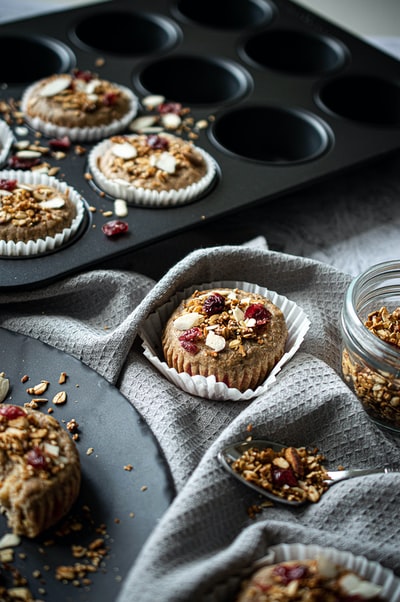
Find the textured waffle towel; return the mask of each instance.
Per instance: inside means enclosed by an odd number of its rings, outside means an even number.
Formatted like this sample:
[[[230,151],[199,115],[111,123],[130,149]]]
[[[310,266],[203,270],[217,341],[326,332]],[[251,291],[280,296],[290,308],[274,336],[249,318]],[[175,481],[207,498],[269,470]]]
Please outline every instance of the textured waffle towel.
[[[217,453],[225,445],[248,436],[248,426],[252,424],[252,435],[296,446],[304,445],[317,446],[326,456],[330,466],[361,467],[369,465],[399,464],[399,442],[372,426],[340,376],[340,345],[339,316],[349,276],[323,263],[260,249],[233,246],[194,251],[173,268],[156,284],[144,276],[129,272],[100,270],[69,278],[55,285],[22,294],[0,295],[2,327],[35,337],[76,356],[114,383],[146,419],[163,449],[170,466],[177,490],[177,496],[153,532],[124,583],[119,602],[217,601],[231,599],[242,569],[267,552],[270,545],[282,542],[318,543],[362,554],[400,572],[398,504],[400,489],[400,474],[367,477],[337,484],[327,492],[319,503],[296,510],[281,506],[263,509],[250,519],[248,508],[259,501],[258,497],[224,472],[216,460]],[[147,315],[166,301],[177,291],[195,283],[237,279],[256,283],[281,293],[302,307],[311,321],[311,326],[300,349],[278,376],[276,383],[263,395],[249,402],[218,402],[191,397],[165,380],[144,357],[137,332]]]

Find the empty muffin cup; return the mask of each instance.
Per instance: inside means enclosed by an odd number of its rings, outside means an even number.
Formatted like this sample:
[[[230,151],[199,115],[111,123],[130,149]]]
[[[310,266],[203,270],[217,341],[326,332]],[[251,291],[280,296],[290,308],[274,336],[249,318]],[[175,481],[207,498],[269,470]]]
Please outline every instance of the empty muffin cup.
[[[127,56],[138,56],[165,51],[174,46],[179,37],[179,31],[173,22],[167,18],[154,15],[148,15],[127,11],[106,10],[88,16],[75,25],[70,34],[74,42],[87,49],[92,49]]]
[[[344,46],[335,39],[325,36],[308,32],[304,32],[293,30],[270,30],[261,32],[247,39],[243,46],[242,51],[245,59],[249,60],[257,65],[271,69],[296,75],[319,75],[333,72],[344,65],[346,54]]]
[[[356,75],[339,77],[323,85],[320,89],[318,99],[325,109],[341,117],[358,122],[369,124],[385,126],[400,126],[400,83],[375,76]]]
[[[139,74],[137,85],[142,87],[144,93],[153,93],[162,94],[168,98],[185,103],[200,105],[206,104],[211,105],[237,100],[245,95],[250,86],[250,76],[241,66],[232,61],[223,58],[180,55],[165,58],[147,65]]]
[[[7,60],[2,60],[0,66],[0,81],[9,84],[20,84],[29,83],[53,73],[59,73],[70,70],[75,64],[75,58],[71,50],[61,42],[45,36],[26,35],[28,36],[7,34],[0,36],[0,55],[7,58]],[[11,50],[17,48],[17,52]]]
[[[215,143],[230,153],[248,159],[273,164],[289,164],[312,160],[326,152],[330,145],[332,135],[329,129],[319,118],[308,112],[295,108],[283,108],[272,106],[248,106],[222,113],[214,122],[211,133]]]
[[[242,29],[268,23],[272,20],[274,12],[271,6],[268,2],[257,0],[220,0],[216,2],[213,0],[179,0],[176,6],[179,13],[191,21],[204,26],[226,30],[237,29]]]

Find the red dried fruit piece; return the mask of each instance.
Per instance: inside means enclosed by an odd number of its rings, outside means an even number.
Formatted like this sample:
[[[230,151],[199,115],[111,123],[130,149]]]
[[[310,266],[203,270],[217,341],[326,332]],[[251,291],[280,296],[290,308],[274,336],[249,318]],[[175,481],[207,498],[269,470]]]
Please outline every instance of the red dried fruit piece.
[[[198,327],[194,327],[187,330],[181,335],[179,336],[179,340],[181,345],[185,350],[194,355],[198,352],[198,348],[194,341],[199,340],[202,336],[202,331]]]
[[[225,306],[225,299],[221,294],[217,293],[211,293],[203,303],[203,309],[205,313],[209,316],[220,313],[224,310]]]
[[[5,190],[11,192],[15,189],[17,184],[17,180],[14,180],[0,179],[0,189]]]
[[[28,170],[35,166],[40,164],[41,160],[38,158],[34,158],[26,159],[18,157],[14,155],[9,158],[8,163],[9,167],[13,169]]]
[[[185,340],[186,341],[195,341],[202,337],[202,332],[200,328],[196,327],[192,327],[184,332],[180,337],[179,335],[179,340],[181,341]]]
[[[79,79],[83,80],[87,82],[91,81],[94,77],[93,73],[87,70],[82,70],[76,69],[73,71],[73,75],[75,79]]]
[[[26,460],[29,465],[36,469],[44,469],[48,468],[48,463],[45,455],[41,449],[37,446],[33,447],[26,455]]]
[[[156,134],[151,134],[147,136],[147,143],[151,148],[156,149],[164,150],[168,150],[169,146],[169,141],[165,138]]]
[[[25,416],[27,414],[26,413],[21,407],[12,405],[7,405],[9,406],[0,406],[0,415],[5,416],[8,420],[13,420],[21,416]]]
[[[106,92],[108,93],[104,94],[103,100],[103,104],[106,106],[113,106],[116,104],[118,96],[117,92]]]
[[[244,315],[245,319],[253,319],[256,321],[256,325],[260,326],[264,325],[270,321],[273,315],[265,308],[263,304],[259,303],[255,303],[250,305],[246,310]]]
[[[288,485],[289,486],[294,487],[298,486],[298,481],[295,475],[293,470],[291,468],[283,469],[275,466],[272,470],[272,477],[273,485],[280,487],[284,485]]]
[[[105,235],[109,237],[115,236],[123,233],[127,232],[129,227],[127,223],[121,220],[112,220],[102,225],[102,230]]]
[[[284,585],[288,585],[292,581],[301,579],[307,576],[308,572],[308,568],[304,565],[299,564],[290,566],[286,565],[279,565],[273,568],[273,574],[279,577],[281,581]]]
[[[178,115],[180,114],[182,110],[182,106],[180,103],[174,102],[167,102],[165,103],[161,103],[157,108],[158,112],[161,114],[173,113]]]
[[[193,355],[195,355],[198,351],[199,350],[197,345],[194,343],[190,341],[182,340],[180,340],[180,344],[185,350]]]
[[[68,136],[64,136],[64,137],[56,139],[52,139],[48,142],[49,146],[52,150],[63,151],[67,151],[69,150],[71,146],[71,142]]]

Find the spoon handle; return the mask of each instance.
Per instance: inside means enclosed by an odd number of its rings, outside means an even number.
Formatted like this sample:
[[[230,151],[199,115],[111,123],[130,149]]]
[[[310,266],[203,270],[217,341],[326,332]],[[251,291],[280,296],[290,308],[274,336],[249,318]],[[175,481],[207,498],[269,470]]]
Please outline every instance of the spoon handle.
[[[355,477],[364,476],[374,474],[384,474],[392,472],[399,472],[400,470],[393,469],[389,468],[371,468],[369,469],[355,469],[336,471],[328,471],[329,480],[327,480],[327,484],[332,484],[339,481],[349,479]]]

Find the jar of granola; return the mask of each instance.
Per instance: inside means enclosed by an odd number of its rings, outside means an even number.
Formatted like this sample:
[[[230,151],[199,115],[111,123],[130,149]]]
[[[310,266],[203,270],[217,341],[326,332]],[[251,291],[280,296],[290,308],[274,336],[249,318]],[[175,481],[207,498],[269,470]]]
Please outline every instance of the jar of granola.
[[[381,263],[373,266],[352,281],[346,293],[341,318],[341,327],[343,344],[342,351],[342,371],[344,379],[357,396],[367,414],[377,425],[395,433],[400,433],[400,260]]]

